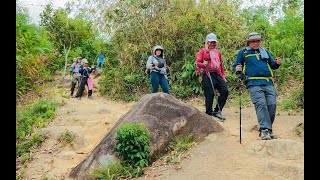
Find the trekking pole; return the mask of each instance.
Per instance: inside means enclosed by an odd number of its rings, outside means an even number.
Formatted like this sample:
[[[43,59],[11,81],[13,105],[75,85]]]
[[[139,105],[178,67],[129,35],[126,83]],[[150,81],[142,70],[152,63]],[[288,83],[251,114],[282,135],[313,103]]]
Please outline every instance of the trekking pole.
[[[239,87],[239,92],[240,98],[239,103],[240,109],[239,107],[240,111],[240,145],[241,143],[241,115],[242,117],[241,110],[241,97],[242,99],[241,94],[241,87]]]
[[[210,80],[214,95],[216,98],[217,104],[219,111],[221,114],[222,116],[222,114],[218,101],[218,96],[216,94],[212,79],[210,74],[208,66],[206,64],[205,68],[206,66],[206,70],[208,74]]]
[[[242,118],[241,109],[242,109],[241,106],[242,106],[241,104],[242,94],[241,89],[242,77],[243,79],[242,73],[241,71],[237,71],[236,74],[238,74],[239,82],[239,97],[240,95],[239,100],[239,104],[240,118],[239,117],[240,121],[240,127],[239,127],[240,129],[240,145],[242,141],[241,140],[242,140],[241,137],[241,116]]]

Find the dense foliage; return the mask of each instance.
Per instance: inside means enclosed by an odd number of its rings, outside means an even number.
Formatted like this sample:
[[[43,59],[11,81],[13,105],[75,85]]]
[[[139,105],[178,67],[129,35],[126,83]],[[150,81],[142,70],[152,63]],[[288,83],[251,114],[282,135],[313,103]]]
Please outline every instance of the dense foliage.
[[[44,29],[37,26],[29,23],[29,17],[27,12],[22,7],[18,6],[16,14],[16,95],[18,98],[22,96],[26,92],[33,90],[44,82],[51,79],[51,74],[58,68],[54,62],[54,57],[55,57],[52,53],[53,49],[52,42],[48,40],[48,35]]]
[[[105,54],[107,60],[104,73],[101,79],[99,92],[112,98],[126,100],[137,100],[143,95],[151,91],[149,79],[145,72],[145,64],[148,56],[152,54],[152,46],[159,44],[165,48],[165,58],[169,67],[169,79],[172,95],[183,98],[203,93],[200,83],[201,77],[194,76],[194,59],[196,52],[204,46],[205,36],[212,31],[217,34],[219,43],[218,47],[222,52],[229,87],[235,86],[237,77],[231,71],[233,62],[238,50],[245,46],[245,39],[247,34],[254,31],[261,33],[264,39],[262,45],[269,50],[274,57],[282,57],[283,61],[281,68],[275,71],[276,83],[281,88],[288,86],[291,78],[298,83],[297,87],[302,87],[304,82],[304,22],[303,1],[299,0],[291,1],[282,0],[256,6],[243,6],[243,2],[239,0],[199,1],[189,0],[185,1],[179,0],[155,1],[149,0],[139,1],[135,0],[114,2],[97,0],[91,1],[84,1],[74,0],[69,3],[65,9],[53,10],[49,4],[41,14],[41,24],[48,34],[41,29],[46,38],[40,38],[46,45],[51,44],[50,49],[54,48],[59,57],[55,59],[52,67],[62,67],[71,62],[74,57],[80,56],[88,58],[91,64],[95,63],[97,56],[101,53]],[[35,65],[28,64],[21,67],[19,73],[29,72],[26,74],[17,76],[17,95],[32,88],[31,79],[34,78],[32,69]],[[31,34],[34,30],[38,36],[41,28],[33,30],[21,30],[21,25],[17,26],[17,32],[27,32]],[[35,49],[49,49],[44,46],[37,47],[37,43],[31,42],[26,44]],[[17,52],[27,48],[18,48],[23,45],[17,37]],[[27,57],[25,53],[17,56],[17,62],[22,63],[21,57]],[[37,51],[28,54],[37,59]],[[22,21],[17,19],[17,24]],[[25,22],[25,26],[31,26]],[[44,54],[48,56],[48,52]]]
[[[106,32],[112,32],[111,43],[113,53],[110,64],[101,83],[102,93],[107,94],[117,99],[134,100],[146,93],[150,92],[150,85],[148,77],[144,73],[146,60],[151,53],[153,45],[160,44],[165,48],[165,58],[169,67],[169,76],[171,91],[176,97],[188,97],[202,93],[200,78],[194,75],[194,65],[195,55],[204,45],[205,36],[212,31],[218,35],[219,47],[222,53],[228,82],[231,88],[236,84],[236,78],[231,70],[237,51],[245,46],[245,39],[248,33],[255,31],[260,32],[264,39],[262,46],[268,49],[274,57],[283,57],[283,66],[275,73],[277,85],[286,85],[288,79],[294,78],[302,87],[304,74],[304,19],[301,10],[302,6],[300,1],[282,1],[266,6],[262,6],[255,8],[248,7],[240,8],[239,1],[185,1],[117,1],[106,9],[105,14]]]

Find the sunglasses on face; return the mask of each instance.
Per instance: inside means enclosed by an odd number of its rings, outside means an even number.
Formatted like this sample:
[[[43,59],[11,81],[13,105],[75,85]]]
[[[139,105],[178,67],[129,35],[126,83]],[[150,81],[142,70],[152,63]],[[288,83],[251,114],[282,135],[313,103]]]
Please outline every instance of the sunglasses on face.
[[[262,41],[259,40],[255,40],[257,41],[251,41],[248,43],[260,43]]]

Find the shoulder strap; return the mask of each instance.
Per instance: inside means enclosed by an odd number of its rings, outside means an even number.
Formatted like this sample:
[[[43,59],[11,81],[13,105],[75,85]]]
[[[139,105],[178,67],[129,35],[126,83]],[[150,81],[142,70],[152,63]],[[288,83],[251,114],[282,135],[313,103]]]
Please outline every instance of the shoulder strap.
[[[246,48],[244,48],[243,51],[243,57],[244,63],[245,65],[247,58],[246,60],[247,52]]]
[[[242,70],[243,74],[245,74],[246,70],[246,66],[247,56],[247,51],[245,47],[243,50],[243,57],[244,63],[243,72]],[[274,75],[270,66],[269,63],[268,59],[267,58],[266,62],[269,70],[271,74],[271,78],[275,77],[274,76]],[[253,77],[254,78],[251,77],[251,79],[257,79]],[[256,78],[260,79],[262,78],[258,77]]]
[[[243,61],[243,65],[244,63],[242,72],[245,76],[246,70],[246,64],[247,58],[246,60],[247,56],[247,53],[246,46],[243,50],[243,56],[242,57]]]
[[[157,61],[158,59],[155,55],[152,55]]]

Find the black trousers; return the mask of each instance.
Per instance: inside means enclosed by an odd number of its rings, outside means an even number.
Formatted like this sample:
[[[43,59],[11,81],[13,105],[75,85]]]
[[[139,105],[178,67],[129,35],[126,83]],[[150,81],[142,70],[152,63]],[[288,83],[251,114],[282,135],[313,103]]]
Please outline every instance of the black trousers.
[[[81,80],[80,86],[78,91],[76,97],[82,97],[85,87],[86,84],[88,88],[88,84],[87,81],[88,77],[83,77]],[[88,93],[88,97],[92,95],[92,90],[89,90]]]
[[[215,107],[214,110],[215,112],[222,111],[222,110],[226,103],[227,98],[229,94],[228,88],[227,84],[220,75],[215,72],[211,72],[210,75],[212,80],[213,86],[215,89],[215,91],[218,90],[220,95],[219,97],[218,95],[218,102]],[[206,113],[210,115],[212,114],[213,110],[213,103],[215,94],[211,84],[210,78],[205,74],[203,74],[202,79],[202,83],[204,91],[205,101]]]

